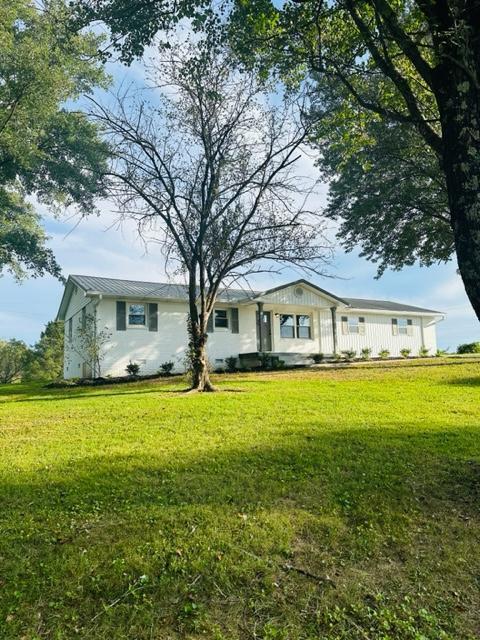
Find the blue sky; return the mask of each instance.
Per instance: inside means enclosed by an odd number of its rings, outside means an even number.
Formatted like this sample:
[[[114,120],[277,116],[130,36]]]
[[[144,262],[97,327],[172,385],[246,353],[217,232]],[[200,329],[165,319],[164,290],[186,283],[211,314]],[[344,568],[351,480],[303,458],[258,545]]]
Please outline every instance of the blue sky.
[[[337,246],[334,260],[329,270],[333,278],[308,277],[322,287],[339,295],[394,300],[443,311],[448,315],[438,326],[439,346],[453,350],[460,343],[480,339],[479,325],[466,296],[454,262],[428,268],[410,267],[398,272],[388,272],[379,280],[375,280],[376,267],[356,254],[346,254]],[[112,203],[102,202],[99,216],[91,216],[80,222],[68,216],[56,220],[47,209],[40,207],[49,238],[49,245],[53,250],[65,274],[83,274],[154,281],[166,281],[165,268],[161,255],[153,247],[148,253],[137,237],[133,226],[116,227]],[[0,278],[0,338],[19,338],[30,344],[35,342],[46,322],[55,317],[62,294],[62,285],[51,277],[29,279],[18,285],[8,274]],[[298,271],[286,268],[281,274],[257,276],[250,281],[251,287],[263,289],[301,277]],[[114,86],[123,81],[138,83],[142,78],[142,68],[138,63],[128,70],[116,62],[109,67],[114,80]],[[302,161],[301,172],[316,176],[312,160],[305,157]],[[325,200],[326,187],[322,186],[316,197],[315,205],[320,209]]]

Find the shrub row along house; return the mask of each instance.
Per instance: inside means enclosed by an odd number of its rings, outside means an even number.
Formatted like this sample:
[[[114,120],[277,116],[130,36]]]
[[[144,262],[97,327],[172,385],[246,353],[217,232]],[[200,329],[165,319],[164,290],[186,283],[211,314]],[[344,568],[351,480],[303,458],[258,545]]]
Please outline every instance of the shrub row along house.
[[[346,350],[359,352],[366,347],[372,348],[372,356],[387,348],[391,356],[399,356],[401,349],[408,348],[416,355],[423,347],[433,355],[436,350],[436,323],[445,316],[440,312],[395,302],[339,297],[305,280],[298,280],[263,292],[234,289],[222,289],[208,326],[208,357],[213,367],[222,368],[227,357],[237,357],[239,366],[251,367],[258,363],[260,352],[276,355],[288,364],[308,364],[312,354],[323,353],[327,356]],[[188,310],[186,286],[176,284],[165,284],[76,275],[68,277],[57,318],[65,321],[65,378],[86,377],[100,374],[96,366],[92,368],[91,351],[81,352],[86,330],[102,334],[101,375],[123,375],[129,362],[139,363],[142,374],[155,373],[163,362],[173,361],[175,371],[184,371],[188,340],[187,331]],[[95,322],[87,323],[87,318],[95,318]]]

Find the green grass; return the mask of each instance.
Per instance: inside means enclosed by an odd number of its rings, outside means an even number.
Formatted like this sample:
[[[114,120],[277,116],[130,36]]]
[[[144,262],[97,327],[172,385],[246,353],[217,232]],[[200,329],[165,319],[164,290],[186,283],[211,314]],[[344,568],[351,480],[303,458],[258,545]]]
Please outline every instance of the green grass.
[[[480,626],[480,364],[455,362],[444,366],[398,366],[221,376],[217,381],[223,394],[183,395],[181,379],[98,388],[44,390],[35,385],[0,387],[0,637],[14,639],[168,639],[187,638],[289,640],[424,640],[478,638]]]

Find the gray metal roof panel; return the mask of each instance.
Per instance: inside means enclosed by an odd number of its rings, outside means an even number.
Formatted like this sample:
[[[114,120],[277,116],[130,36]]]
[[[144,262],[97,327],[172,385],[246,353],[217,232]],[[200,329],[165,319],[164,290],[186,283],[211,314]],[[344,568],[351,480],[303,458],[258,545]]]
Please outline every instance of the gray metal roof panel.
[[[96,292],[104,295],[134,298],[139,298],[183,300],[188,300],[188,286],[180,284],[151,282],[80,275],[73,275],[69,278],[87,292]],[[342,297],[337,299],[344,302],[353,308],[368,310],[408,312],[442,314],[438,311],[391,301]],[[264,292],[229,288],[221,289],[217,300],[225,302],[246,302],[271,291],[281,288],[280,287]],[[283,286],[290,286],[296,283],[289,283]],[[316,285],[311,285],[322,291]],[[301,282],[311,284],[303,280]],[[335,294],[327,294],[334,297]]]
[[[72,275],[71,279],[86,291],[93,292],[97,292],[104,295],[146,298],[170,299],[175,300],[188,300],[188,287],[182,284],[139,281],[79,275]],[[240,289],[227,288],[220,290],[218,299],[225,302],[247,300],[256,296],[259,292],[247,292]]]
[[[441,314],[441,312],[429,309],[391,301],[354,298],[346,298],[342,298],[353,308],[390,311],[407,312],[419,312],[435,314]]]

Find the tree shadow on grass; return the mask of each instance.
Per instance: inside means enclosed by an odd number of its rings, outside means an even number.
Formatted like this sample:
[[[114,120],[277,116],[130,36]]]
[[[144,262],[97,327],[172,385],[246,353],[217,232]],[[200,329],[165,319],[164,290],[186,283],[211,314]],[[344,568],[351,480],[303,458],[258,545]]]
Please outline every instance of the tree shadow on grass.
[[[446,382],[442,382],[442,384],[457,386],[464,386],[473,387],[480,386],[480,368],[478,376],[479,377],[475,376],[462,378],[457,378],[450,380]]]
[[[213,450],[201,456],[192,451],[171,457],[167,455],[143,454],[90,456],[84,460],[73,460],[65,466],[50,465],[46,471],[36,471],[34,475],[17,473],[11,480],[2,482],[0,491],[7,512],[20,508],[31,515],[50,507],[68,511],[78,502],[106,499],[102,508],[107,512],[116,498],[129,497],[130,508],[157,505],[245,505],[266,508],[287,497],[299,502],[307,500],[314,512],[322,504],[331,508],[342,506],[344,493],[351,495],[347,512],[365,509],[373,514],[403,504],[405,508],[418,507],[415,486],[419,490],[422,503],[426,505],[431,500],[451,500],[471,505],[472,511],[480,511],[480,463],[473,459],[449,458],[445,453],[455,448],[457,434],[450,431],[406,435],[399,430],[364,429],[337,431],[324,435],[291,431],[280,432],[272,444],[253,444],[248,448]],[[479,429],[470,428],[461,430],[464,437],[478,437]]]
[[[277,575],[287,561],[315,576],[339,569],[339,577],[376,557],[393,562],[398,573],[410,552],[414,568],[423,562],[409,548],[418,526],[430,523],[433,515],[441,523],[457,517],[477,522],[480,516],[480,464],[446,456],[446,433],[418,433],[407,437],[398,429],[360,429],[317,434],[306,421],[303,430],[279,432],[272,441],[200,453],[191,450],[173,456],[153,450],[127,455],[96,455],[28,473],[15,473],[0,485],[0,528],[3,532],[4,595],[15,599],[21,584],[33,584],[30,592],[25,589],[22,596],[36,612],[39,602],[63,601],[62,608],[72,606],[78,625],[106,625],[95,637],[126,637],[135,610],[143,616],[133,636],[149,638],[146,620],[149,605],[129,599],[98,619],[101,603],[112,603],[144,574],[156,583],[152,606],[168,611],[174,625],[181,624],[193,601],[215,612],[221,622],[236,602],[262,602],[261,614],[252,606],[239,614],[247,628],[255,628],[263,618],[281,620],[288,604],[271,594],[272,582],[289,580],[289,597],[310,599],[325,588],[304,575]],[[439,531],[428,545],[443,546],[445,531]],[[61,618],[52,618],[52,628],[63,629]],[[314,614],[302,614],[305,620],[314,625]],[[69,591],[72,604],[62,600],[64,591]],[[473,438],[477,432],[471,428],[465,435]],[[397,575],[391,589],[398,589]],[[376,581],[388,580],[379,574]]]

